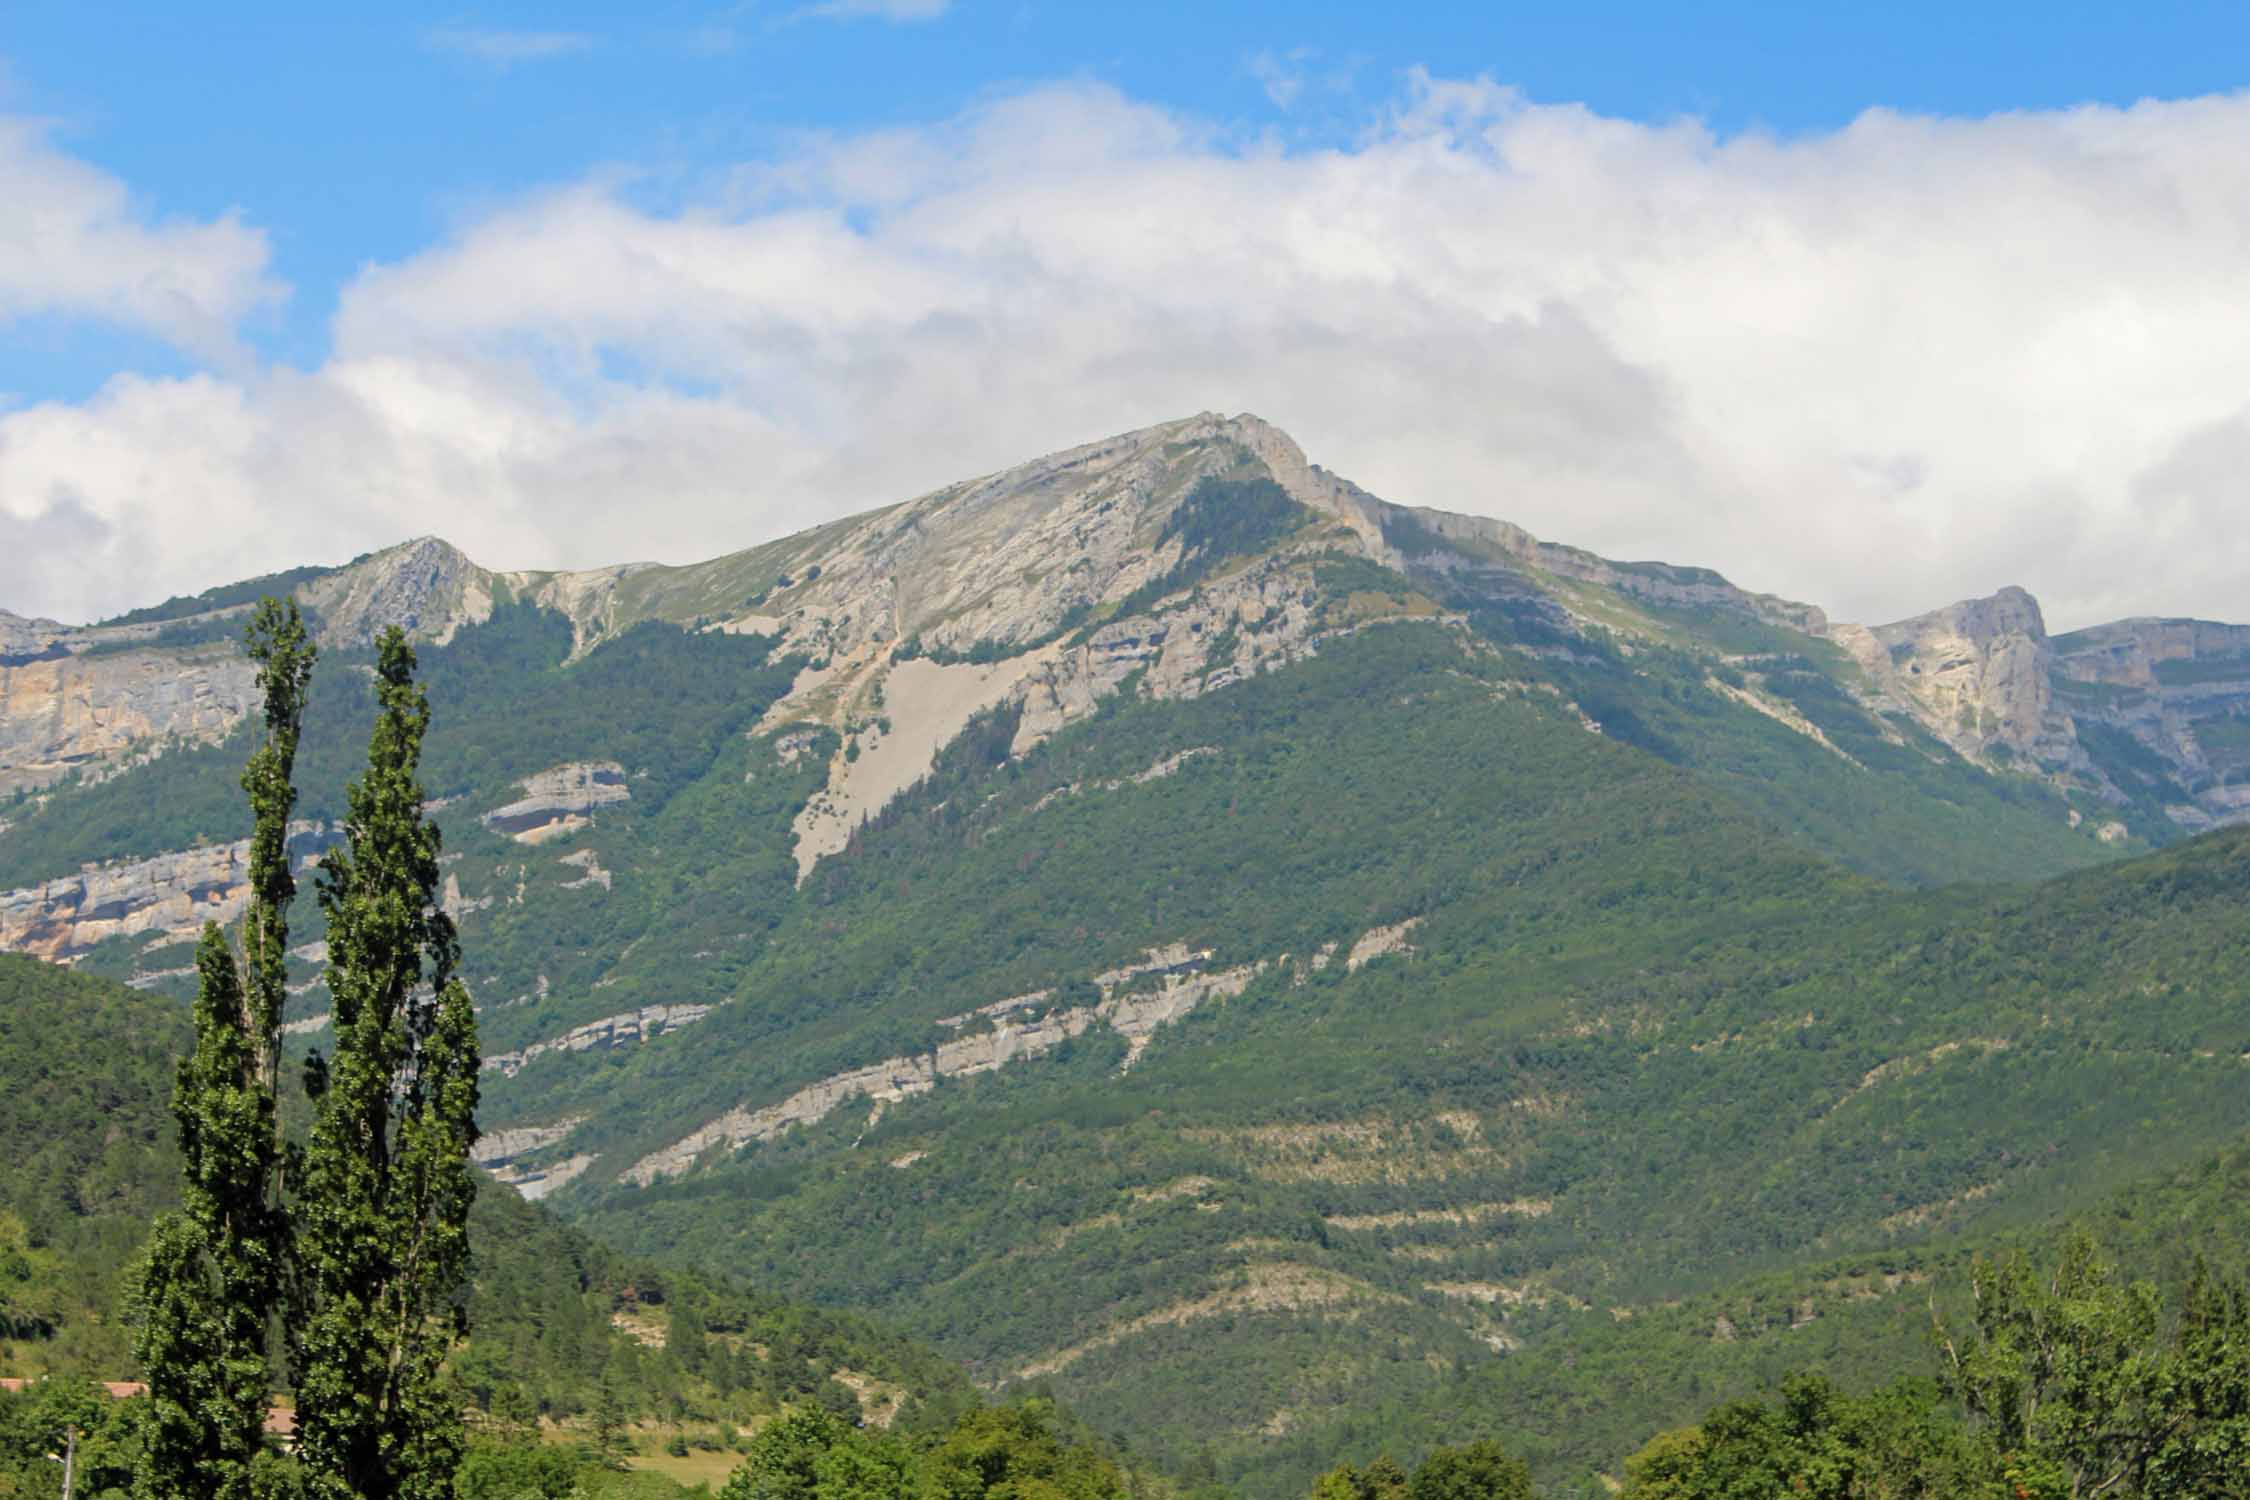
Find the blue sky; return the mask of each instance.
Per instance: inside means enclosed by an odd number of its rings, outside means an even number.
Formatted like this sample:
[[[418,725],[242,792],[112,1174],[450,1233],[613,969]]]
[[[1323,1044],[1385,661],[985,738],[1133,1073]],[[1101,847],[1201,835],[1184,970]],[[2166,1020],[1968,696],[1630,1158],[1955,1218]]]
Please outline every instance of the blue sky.
[[[1601,550],[1695,562],[1859,616],[1901,613],[2017,581],[2066,623],[2136,610],[2224,612],[2245,581],[2235,475],[2250,461],[2250,365],[2216,329],[2247,310],[2250,10],[2215,4],[1076,5],[930,0],[747,4],[181,7],[20,2],[0,9],[0,190],[33,207],[0,241],[0,605],[87,614],[231,575],[442,529],[493,563],[576,567],[643,555],[683,561],[1125,426],[1207,406],[1252,407],[1292,428],[1316,458],[1392,497],[1494,513]],[[1870,534],[1905,560],[1870,569]]]
[[[120,175],[162,213],[205,217],[236,210],[272,235],[273,270],[297,290],[289,306],[246,330],[259,347],[300,364],[319,358],[335,292],[363,263],[403,258],[495,200],[609,165],[631,164],[647,197],[808,130],[852,130],[946,117],[995,91],[1060,78],[1093,79],[1223,125],[1305,141],[1350,139],[1417,65],[1452,76],[1490,75],[1543,102],[1583,102],[1605,115],[1652,121],[1693,114],[1721,131],[1833,129],[1871,106],[1955,115],[2194,95],[2241,86],[2250,49],[2250,8],[2218,4],[2020,3],[1489,4],[1231,3],[1058,4],[1050,0],[905,0],[910,19],[820,15],[790,4],[384,6],[222,5],[17,2],[0,24],[9,110],[51,119],[71,151]],[[0,368],[0,389],[35,395],[83,393],[121,363],[176,369],[162,347],[71,326],[18,331]]]

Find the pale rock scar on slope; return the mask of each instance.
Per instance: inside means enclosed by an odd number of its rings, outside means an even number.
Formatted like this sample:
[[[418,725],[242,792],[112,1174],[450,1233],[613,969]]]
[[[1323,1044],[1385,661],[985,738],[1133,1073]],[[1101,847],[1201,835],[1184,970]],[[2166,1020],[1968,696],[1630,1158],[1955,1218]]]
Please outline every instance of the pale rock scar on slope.
[[[1421,918],[1415,917],[1387,926],[1371,929],[1354,943],[1346,958],[1347,973],[1355,973],[1376,959],[1389,956],[1410,954],[1414,951],[1406,936],[1420,924]]]
[[[537,844],[589,827],[595,810],[631,799],[624,767],[613,760],[563,763],[521,779],[516,785],[524,794],[520,799],[482,814],[483,825],[520,843]]]
[[[1439,1208],[1350,1215],[1328,1215],[1322,1221],[1330,1227],[1352,1231],[1423,1226],[1437,1224],[1465,1226],[1502,1216],[1543,1217],[1552,1211],[1553,1201],[1545,1197],[1494,1202],[1474,1203]]]
[[[1919,1073],[1954,1055],[1966,1052],[1981,1056],[2008,1050],[2012,1043],[2006,1036],[1961,1038],[1937,1044],[1921,1053],[1892,1059],[1873,1067],[1825,1113],[1832,1114],[1866,1092],[1892,1080]]]
[[[564,1140],[586,1117],[574,1116],[545,1125],[518,1127],[489,1131],[482,1135],[472,1153],[472,1160],[529,1201],[543,1197],[584,1172],[597,1158],[584,1153],[556,1162],[535,1164],[527,1160]]]
[[[1157,990],[1108,993],[1098,1005],[1075,1007],[1025,1023],[1006,1023],[942,1043],[930,1052],[891,1058],[821,1080],[771,1105],[733,1109],[669,1147],[643,1158],[624,1174],[625,1180],[642,1186],[687,1171],[704,1152],[772,1139],[791,1127],[817,1123],[843,1104],[862,1097],[883,1105],[929,1091],[940,1078],[976,1075],[1049,1051],[1100,1024],[1125,1037],[1135,1056],[1150,1034],[1207,1000],[1241,995],[1263,966],[1246,965],[1212,974],[1165,972]]]
[[[646,1041],[705,1019],[714,1007],[705,1004],[677,1003],[652,1005],[600,1019],[578,1027],[551,1040],[535,1042],[519,1050],[486,1055],[481,1067],[511,1078],[540,1056],[584,1051]]]
[[[1245,1265],[1230,1284],[1199,1298],[1177,1302],[1110,1327],[1090,1338],[1019,1367],[1014,1378],[1028,1379],[1055,1374],[1090,1354],[1154,1329],[1181,1325],[1238,1312],[1256,1313],[1317,1311],[1350,1316],[1358,1305],[1405,1300],[1363,1281],[1333,1271],[1291,1262],[1264,1262]]]
[[[1054,656],[1053,648],[989,664],[940,664],[923,658],[890,663],[878,678],[883,699],[877,722],[888,720],[889,733],[866,731],[832,758],[828,787],[808,802],[792,824],[800,884],[820,858],[842,851],[859,825],[928,773],[938,754],[980,712],[1005,702],[1025,679]]]
[[[1791,706],[1764,693],[1728,684],[1714,675],[1706,674],[1705,685],[1708,689],[1779,723],[1819,745],[1852,765],[1864,768],[1858,760],[1831,741],[1823,730]]]

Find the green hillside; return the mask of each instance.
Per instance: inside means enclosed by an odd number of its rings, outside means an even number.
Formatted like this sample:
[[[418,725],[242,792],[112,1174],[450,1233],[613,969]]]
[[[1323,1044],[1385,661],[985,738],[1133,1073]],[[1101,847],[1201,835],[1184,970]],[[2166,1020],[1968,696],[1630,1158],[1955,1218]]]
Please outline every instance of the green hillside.
[[[2145,861],[2034,887],[1896,894],[1809,854],[1686,769],[1581,727],[1518,664],[1435,627],[1395,627],[1334,645],[1313,663],[1186,704],[1135,705],[1005,766],[968,743],[844,859],[822,867],[744,979],[744,1000],[624,1061],[558,1062],[540,1081],[557,1112],[594,1112],[569,1144],[605,1162],[563,1201],[609,1236],[744,1270],[801,1296],[877,1310],[968,1361],[983,1380],[1036,1379],[1179,1458],[1209,1444],[1264,1493],[1282,1482],[1269,1433],[1332,1447],[1325,1424],[1515,1358],[1572,1324],[1847,1250],[1909,1244],[1983,1216],[2084,1204],[2142,1165],[2179,1161],[2249,1126],[2250,967],[2239,935],[2250,835],[2220,835]],[[672,1183],[595,1185],[702,1117],[943,1039],[936,1018],[1083,977],[1168,941],[1214,951],[1208,965],[1266,964],[1245,992],[1176,1023],[1120,1078],[1124,1043],[1095,1030],[1051,1053],[896,1104],[872,1123],[864,1102]],[[1412,953],[1312,969],[1322,946],[1413,917]],[[1131,771],[1207,745],[1172,776],[1136,787]]]
[[[613,1252],[490,1182],[475,1205],[472,1338],[456,1364],[475,1407],[500,1424],[585,1423],[607,1401],[629,1416],[746,1425],[792,1404],[813,1401],[875,1417],[937,1423],[974,1399],[957,1366],[858,1317],[794,1304],[740,1284]],[[178,1166],[168,1105],[174,1061],[190,1037],[185,1015],[171,1002],[15,955],[0,956],[0,1135],[12,1148],[0,1166],[0,1376],[75,1375],[114,1380],[134,1378],[124,1293],[151,1215],[176,1203]]]

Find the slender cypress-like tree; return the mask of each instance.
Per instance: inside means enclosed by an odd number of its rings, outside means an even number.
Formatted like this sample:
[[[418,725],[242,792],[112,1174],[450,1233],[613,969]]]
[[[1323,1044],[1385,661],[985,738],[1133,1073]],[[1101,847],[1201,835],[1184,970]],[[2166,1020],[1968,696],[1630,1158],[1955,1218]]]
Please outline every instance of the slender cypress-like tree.
[[[345,846],[324,859],[319,895],[327,920],[335,1053],[307,1068],[315,1122],[292,1188],[299,1304],[289,1321],[298,1401],[299,1456],[315,1494],[357,1500],[438,1500],[448,1496],[464,1439],[458,1401],[442,1379],[441,1360],[466,1329],[467,1213],[474,1190],[467,1154],[474,1142],[479,1058],[471,1002],[454,973],[458,952],[454,927],[437,903],[439,832],[425,817],[417,766],[430,715],[425,694],[414,683],[415,656],[395,626],[378,643],[377,712],[366,774],[350,787]]]
[[[266,598],[256,607],[246,632],[247,651],[258,664],[266,731],[242,778],[253,812],[246,942],[249,986],[218,926],[207,924],[199,946],[194,1051],[180,1063],[173,1100],[184,1169],[182,1208],[159,1220],[144,1264],[137,1348],[151,1387],[148,1451],[135,1485],[146,1500],[244,1500],[260,1447],[271,1385],[267,1345],[270,1322],[284,1290],[288,1231],[278,1198],[279,1139],[275,1064],[284,991],[288,906],[295,892],[287,851],[293,768],[314,651],[295,606]]]
[[[288,851],[289,828],[297,797],[293,776],[309,679],[316,655],[295,601],[279,602],[269,596],[258,603],[248,627],[249,654],[260,666],[259,681],[264,703],[265,738],[247,764],[242,781],[253,811],[254,825],[248,860],[251,896],[243,931],[245,1018],[254,1049],[251,1065],[269,1093],[278,1093],[280,1019],[285,1004],[289,909],[297,891]]]

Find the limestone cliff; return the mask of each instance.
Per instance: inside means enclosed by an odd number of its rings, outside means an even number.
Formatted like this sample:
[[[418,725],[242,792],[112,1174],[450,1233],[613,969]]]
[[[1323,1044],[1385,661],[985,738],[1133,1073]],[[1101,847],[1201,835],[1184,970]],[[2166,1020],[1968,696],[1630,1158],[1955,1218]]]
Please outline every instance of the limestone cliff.
[[[1932,733],[1966,757],[1983,762],[1997,753],[2038,766],[2061,769],[2085,766],[2070,716],[2056,704],[2053,690],[2054,654],[2037,601],[2021,588],[2008,587],[1988,598],[1965,601],[1911,619],[1872,628],[1840,626],[1831,635],[1850,652],[1877,690],[1911,711]]]
[[[484,1056],[482,1068],[512,1077],[541,1056],[610,1048],[645,1041],[695,1023],[710,1014],[711,1005],[673,1004],[651,1006],[594,1021],[547,1041],[533,1043],[521,1049]]]
[[[1865,690],[1879,705],[1909,714],[1933,735],[1978,765],[2042,772],[2063,784],[2121,802],[2148,791],[2145,775],[2161,775],[2165,815],[2191,831],[2250,818],[2250,748],[2237,748],[2235,725],[2250,713],[2250,628],[2190,620],[2133,619],[2049,638],[2037,600],[2019,587],[1886,626],[1831,626],[1827,634],[1850,653],[1864,675]],[[2099,735],[2106,730],[2125,737],[2147,761],[2130,775]]]
[[[943,1042],[928,1052],[891,1058],[817,1081],[774,1104],[732,1110],[667,1148],[644,1157],[623,1175],[639,1185],[687,1171],[704,1152],[774,1139],[792,1127],[815,1124],[845,1104],[865,1098],[878,1108],[930,1091],[941,1078],[975,1076],[1052,1050],[1100,1024],[1127,1039],[1126,1068],[1140,1055],[1158,1029],[1210,1000],[1241,995],[1264,965],[1244,965],[1208,974],[1200,971],[1210,954],[1152,951],[1150,961],[1095,977],[1103,996],[1098,1004],[1057,1009],[1020,1019],[1011,1018],[1042,1003],[1048,993],[1018,997],[968,1016],[946,1018],[941,1024],[958,1028],[973,1019],[989,1019],[990,1025]],[[1123,987],[1151,972],[1159,977],[1153,989]]]
[[[2192,830],[2250,819],[2250,693],[2250,627],[2192,620],[2143,618],[2115,622],[2066,635],[2055,642],[2058,688],[2078,717],[2119,731],[2167,766],[2188,798],[2165,809],[2173,820]]]
[[[255,673],[233,638],[250,606],[246,603],[127,624],[75,627],[0,612],[0,794],[48,786],[73,773],[97,776],[172,744],[208,744],[224,738],[256,704]],[[299,585],[295,594],[310,610],[322,646],[332,649],[364,647],[387,625],[400,624],[421,639],[445,640],[466,623],[489,617],[496,596],[514,587],[442,542],[428,537],[385,550]]]
[[[209,743],[225,737],[255,702],[254,668],[231,645],[219,644],[169,650],[131,649],[80,656],[58,646],[71,635],[65,632],[35,655],[0,658],[0,793],[48,786],[74,772],[94,773],[170,743]]]
[[[226,924],[240,916],[248,904],[247,840],[88,868],[74,875],[0,893],[0,949],[29,953],[67,963],[112,937],[140,937],[169,942],[193,940],[208,920]],[[318,824],[292,824],[291,853],[299,869],[314,861],[334,835]]]

